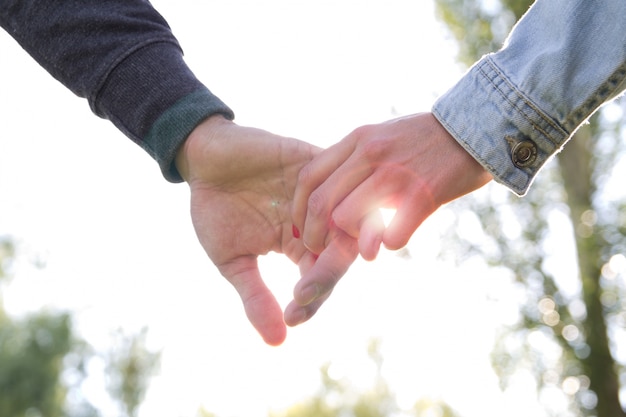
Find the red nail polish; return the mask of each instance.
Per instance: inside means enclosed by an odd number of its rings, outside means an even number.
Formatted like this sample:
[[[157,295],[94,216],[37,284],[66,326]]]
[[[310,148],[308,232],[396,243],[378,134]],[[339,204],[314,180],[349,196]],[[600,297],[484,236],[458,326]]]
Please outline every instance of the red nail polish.
[[[300,237],[300,232],[298,228],[294,225],[292,225],[292,233],[294,238],[299,239]]]

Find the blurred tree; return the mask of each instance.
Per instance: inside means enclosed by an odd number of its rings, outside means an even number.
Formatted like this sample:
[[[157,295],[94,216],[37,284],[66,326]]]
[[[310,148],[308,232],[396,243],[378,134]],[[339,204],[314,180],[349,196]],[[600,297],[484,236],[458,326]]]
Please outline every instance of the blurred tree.
[[[160,354],[149,350],[146,345],[147,331],[145,326],[140,332],[132,335],[126,335],[120,329],[115,338],[115,347],[107,354],[108,388],[111,395],[118,402],[127,417],[136,417],[149,385],[150,379],[158,368]]]
[[[5,236],[0,236],[0,282],[8,276],[7,271],[13,259],[14,255],[14,247],[13,243],[11,239]]]
[[[413,412],[412,416],[417,417],[454,417],[458,416],[454,410],[450,406],[445,403],[441,401],[437,401],[428,399],[422,399],[415,403],[413,408]]]
[[[17,319],[8,316],[3,307],[2,288],[6,286],[11,275],[11,264],[14,258],[15,250],[12,240],[3,236],[0,240],[0,416],[20,417],[25,416],[42,416],[49,417],[66,416],[66,404],[65,400],[69,387],[61,382],[67,366],[65,359],[71,354],[79,354],[81,358],[85,357],[84,344],[73,335],[71,317],[65,313],[41,312]],[[83,376],[82,359],[74,364],[76,375]],[[88,406],[80,409],[87,410]]]
[[[345,379],[334,379],[329,372],[331,365],[327,364],[320,369],[321,375],[321,386],[319,391],[310,398],[292,406],[285,411],[277,412],[270,412],[269,417],[387,417],[391,416],[406,417],[456,417],[457,415],[448,405],[439,401],[421,400],[417,402],[412,410],[401,410],[394,396],[382,374],[383,358],[380,351],[380,340],[372,340],[368,348],[369,357],[377,368],[371,388],[362,392],[353,386]]]
[[[494,351],[493,362],[504,386],[519,368],[531,368],[548,413],[563,415],[564,411],[550,406],[549,401],[557,394],[569,404],[570,414],[604,417],[626,416],[619,399],[619,380],[626,377],[622,363],[617,363],[614,353],[626,325],[626,279],[626,206],[623,188],[616,194],[610,171],[624,155],[623,107],[613,102],[591,118],[590,123],[579,130],[558,157],[544,169],[527,196],[522,200],[496,186],[454,203],[453,211],[458,214],[453,230],[459,231],[462,223],[470,219],[480,232],[462,236],[458,233],[449,242],[450,254],[466,253],[468,257],[479,256],[513,278],[523,291],[518,324],[503,331]],[[466,64],[474,63],[483,53],[494,51],[502,44],[511,27],[531,5],[532,0],[435,0],[438,14],[459,44],[459,59]],[[570,240],[574,249],[567,251]]]
[[[86,375],[85,365],[93,354],[87,344],[75,334],[70,313],[43,311],[29,314],[21,318],[10,317],[4,309],[2,294],[12,276],[12,265],[15,255],[15,248],[12,239],[0,236],[0,417],[96,417],[101,414],[81,396],[80,387]],[[119,335],[115,339],[117,346],[110,352],[103,354],[111,380],[110,389],[112,398],[122,405],[128,416],[135,416],[147,388],[149,380],[158,362],[158,354],[148,351],[145,344],[147,329],[143,329],[139,334],[129,336]]]
[[[210,412],[203,407],[201,407],[197,412],[196,417],[219,417],[215,414]]]
[[[72,335],[69,316],[64,314],[56,315],[41,313],[16,322],[5,315],[0,321],[0,416],[12,416],[43,415],[52,417],[63,416],[66,387],[59,383],[63,368],[63,358],[70,352]]]

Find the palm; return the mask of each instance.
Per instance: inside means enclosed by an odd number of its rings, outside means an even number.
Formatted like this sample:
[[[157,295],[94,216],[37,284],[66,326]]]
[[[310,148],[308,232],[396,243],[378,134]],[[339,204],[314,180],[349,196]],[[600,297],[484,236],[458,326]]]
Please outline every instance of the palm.
[[[202,245],[223,276],[229,280],[241,296],[248,318],[268,344],[279,344],[285,339],[286,331],[282,310],[260,275],[257,262],[258,256],[272,251],[285,254],[290,260],[299,265],[302,273],[342,275],[356,256],[356,251],[350,251],[348,256],[324,255],[330,260],[314,267],[314,257],[292,233],[291,206],[298,171],[319,151],[315,147],[297,140],[279,137],[261,130],[241,127],[231,123],[221,126],[194,144],[197,148],[190,152],[189,167],[186,177],[191,189],[191,214],[195,230]],[[307,319],[318,309],[316,305],[308,307]]]

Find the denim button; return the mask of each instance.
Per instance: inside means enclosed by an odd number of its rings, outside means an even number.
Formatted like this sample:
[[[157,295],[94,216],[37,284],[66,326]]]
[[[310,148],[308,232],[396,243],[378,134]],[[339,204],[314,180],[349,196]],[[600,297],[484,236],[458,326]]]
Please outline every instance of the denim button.
[[[537,155],[537,147],[532,141],[528,140],[524,140],[514,145],[511,152],[512,161],[517,168],[522,168],[527,167],[533,164],[536,159]]]

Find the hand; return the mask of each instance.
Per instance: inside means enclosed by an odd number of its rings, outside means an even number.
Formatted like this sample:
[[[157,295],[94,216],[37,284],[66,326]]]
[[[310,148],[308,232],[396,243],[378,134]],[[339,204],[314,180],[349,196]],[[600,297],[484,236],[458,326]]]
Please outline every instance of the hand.
[[[356,241],[336,231],[327,251],[320,251],[319,259],[305,248],[301,239],[295,238],[290,213],[292,199],[298,172],[320,150],[304,142],[277,136],[261,130],[239,126],[219,116],[213,116],[202,123],[191,134],[177,154],[176,165],[182,176],[189,185],[191,193],[191,215],[193,224],[201,245],[222,274],[237,289],[249,320],[268,344],[279,345],[286,338],[286,329],[283,313],[274,296],[264,283],[259,271],[257,261],[258,256],[273,251],[283,253],[300,267],[302,278],[318,281],[338,281],[358,254]],[[312,303],[307,307],[290,309],[285,319],[291,326],[307,320],[321,304]],[[342,250],[332,250],[339,245]]]
[[[404,246],[420,224],[441,205],[479,188],[491,180],[492,176],[469,154],[456,141],[429,112],[400,118],[376,125],[365,126],[357,129],[341,141],[323,152],[300,171],[292,213],[294,224],[302,230],[305,246],[315,253],[323,252],[331,227],[337,227],[358,240],[360,253],[366,260],[375,258],[382,242],[389,249],[398,249]],[[386,230],[378,221],[371,221],[371,213],[382,207],[396,208],[396,214]]]

